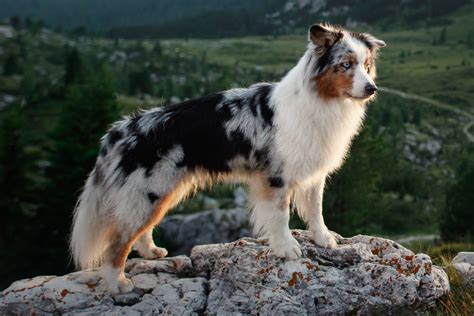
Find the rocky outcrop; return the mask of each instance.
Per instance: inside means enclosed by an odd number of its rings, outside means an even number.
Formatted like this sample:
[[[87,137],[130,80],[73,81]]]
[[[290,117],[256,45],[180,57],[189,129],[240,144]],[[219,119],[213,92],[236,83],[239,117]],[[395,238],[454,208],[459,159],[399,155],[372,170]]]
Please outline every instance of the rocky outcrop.
[[[457,271],[466,284],[474,287],[474,252],[460,252],[453,258],[452,263],[453,266]]]
[[[198,246],[193,249],[190,257],[180,256],[155,261],[138,259],[129,259],[126,270],[136,287],[130,294],[111,295],[107,293],[96,271],[88,270],[58,277],[52,276],[43,276],[15,282],[0,294],[0,313],[31,314],[77,313],[88,314],[104,313],[113,314],[163,313],[176,315],[197,314],[295,314],[313,314],[392,311],[400,309],[424,309],[433,305],[437,299],[449,291],[449,284],[445,272],[433,264],[426,254],[414,254],[409,250],[390,240],[360,235],[350,238],[337,237],[341,244],[335,249],[322,249],[312,244],[307,231],[293,231],[294,236],[301,242],[303,257],[297,260],[289,261],[274,257],[265,240],[243,238],[231,243]]]

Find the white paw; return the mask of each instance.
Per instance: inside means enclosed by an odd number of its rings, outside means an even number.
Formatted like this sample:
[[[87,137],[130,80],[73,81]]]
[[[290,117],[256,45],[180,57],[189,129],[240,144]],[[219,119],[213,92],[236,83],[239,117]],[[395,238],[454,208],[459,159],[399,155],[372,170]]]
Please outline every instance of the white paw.
[[[119,292],[122,293],[127,293],[131,292],[134,288],[134,286],[131,280],[127,278],[124,277],[124,278],[119,279],[118,286]]]
[[[273,252],[277,257],[291,259],[296,259],[301,257],[302,253],[298,241],[290,235],[286,237],[281,237],[270,241],[270,246]]]
[[[316,245],[321,247],[326,248],[332,249],[337,247],[337,243],[335,237],[331,234],[327,228],[323,228],[325,229],[320,229],[314,232],[313,233],[313,239]]]
[[[110,282],[109,285],[108,289],[111,294],[120,294],[127,293],[131,292],[134,288],[134,286],[131,280],[125,277],[121,277],[123,278],[119,278],[116,282]]]
[[[168,253],[168,251],[164,248],[154,246],[150,248],[145,250],[138,250],[139,254],[142,258],[150,260],[157,259],[165,257]]]

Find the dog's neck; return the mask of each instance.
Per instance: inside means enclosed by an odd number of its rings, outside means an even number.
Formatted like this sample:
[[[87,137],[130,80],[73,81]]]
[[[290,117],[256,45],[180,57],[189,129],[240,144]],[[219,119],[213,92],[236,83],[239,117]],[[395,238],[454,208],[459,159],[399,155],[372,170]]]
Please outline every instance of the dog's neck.
[[[349,98],[340,98],[332,100],[325,100],[318,96],[315,80],[305,80],[306,68],[316,61],[308,60],[308,51],[298,63],[276,86],[273,96],[276,111],[275,120],[278,127],[276,135],[277,148],[287,148],[281,153],[287,163],[293,167],[288,169],[287,176],[299,181],[305,179],[318,170],[323,170],[327,173],[335,170],[341,165],[345,154],[354,135],[359,131],[366,109]],[[293,155],[298,151],[301,155]]]

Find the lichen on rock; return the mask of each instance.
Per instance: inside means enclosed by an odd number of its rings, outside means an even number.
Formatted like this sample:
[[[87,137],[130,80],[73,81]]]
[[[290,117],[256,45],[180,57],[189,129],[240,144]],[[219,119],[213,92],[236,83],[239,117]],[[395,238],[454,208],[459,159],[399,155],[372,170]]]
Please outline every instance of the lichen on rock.
[[[307,231],[294,230],[293,234],[301,244],[303,255],[299,260],[286,260],[275,257],[264,239],[243,238],[230,243],[195,246],[190,257],[181,256],[155,260],[132,259],[127,262],[126,272],[135,284],[134,292],[128,294],[108,295],[96,270],[81,271],[62,276],[42,276],[15,282],[0,294],[0,313],[38,314],[113,313],[142,314],[163,313],[175,315],[198,314],[293,314],[333,314],[354,312],[395,311],[403,309],[421,310],[433,306],[437,299],[449,292],[447,273],[433,264],[426,254],[415,254],[393,241],[381,238],[360,235],[350,238],[343,238],[337,235],[340,245],[335,249],[322,249],[313,244]]]

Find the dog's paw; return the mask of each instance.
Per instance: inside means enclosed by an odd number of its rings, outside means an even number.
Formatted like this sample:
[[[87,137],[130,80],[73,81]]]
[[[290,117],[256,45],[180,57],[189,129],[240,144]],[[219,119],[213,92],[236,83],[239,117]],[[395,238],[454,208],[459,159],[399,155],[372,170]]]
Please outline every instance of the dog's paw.
[[[138,250],[140,256],[145,259],[151,260],[155,259],[159,259],[167,256],[168,252],[165,248],[157,247],[156,245],[145,250],[140,249],[139,252]]]
[[[111,294],[122,294],[131,292],[134,288],[134,286],[131,280],[125,277],[121,277],[123,278],[119,278],[116,282],[111,282],[108,289]]]
[[[127,278],[124,277],[124,278],[119,279],[118,286],[119,292],[122,293],[127,293],[131,292],[134,288],[134,286],[131,280]]]
[[[302,254],[299,243],[295,238],[290,235],[285,238],[281,238],[277,239],[270,243],[271,248],[273,252],[277,257],[291,259],[295,259],[300,258]]]
[[[334,236],[331,234],[327,228],[323,229],[321,229],[312,233],[313,239],[316,245],[324,248],[333,249],[337,247],[337,242]]]

